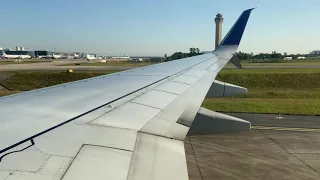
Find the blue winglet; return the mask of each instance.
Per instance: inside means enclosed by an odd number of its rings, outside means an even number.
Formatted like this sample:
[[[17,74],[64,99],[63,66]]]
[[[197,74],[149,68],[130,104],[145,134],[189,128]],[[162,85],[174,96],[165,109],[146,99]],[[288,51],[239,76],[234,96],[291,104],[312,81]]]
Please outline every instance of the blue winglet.
[[[256,8],[252,8],[252,9],[245,10],[240,16],[236,22],[228,33],[220,44],[221,45],[239,45],[244,31],[249,18],[251,11]]]

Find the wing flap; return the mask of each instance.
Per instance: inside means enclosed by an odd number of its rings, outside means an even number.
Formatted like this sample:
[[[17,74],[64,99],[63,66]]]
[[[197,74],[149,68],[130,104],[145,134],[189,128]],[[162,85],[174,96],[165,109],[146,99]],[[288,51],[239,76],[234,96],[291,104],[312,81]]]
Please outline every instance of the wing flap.
[[[250,130],[251,126],[251,123],[247,121],[231,116],[224,114],[212,111],[204,108],[200,108],[200,109],[189,132],[187,133],[190,135],[202,135],[206,134],[223,133],[246,131]]]
[[[115,180],[126,180],[130,164],[132,153],[131,151],[128,151],[99,146],[84,145],[79,152],[71,165],[68,169],[63,178],[63,180],[87,180],[89,179],[102,180],[110,179]]]
[[[212,84],[208,92],[207,93],[206,97],[208,98],[219,97],[227,97],[234,96],[243,95],[247,94],[247,88],[246,88],[232,84],[223,82],[216,80],[212,83]]]
[[[138,138],[131,162],[128,176],[128,180],[148,180],[146,179],[161,180],[165,179],[168,180],[188,180],[188,173],[187,169],[185,153],[183,141],[174,140],[158,136],[151,135],[143,133],[139,133]]]

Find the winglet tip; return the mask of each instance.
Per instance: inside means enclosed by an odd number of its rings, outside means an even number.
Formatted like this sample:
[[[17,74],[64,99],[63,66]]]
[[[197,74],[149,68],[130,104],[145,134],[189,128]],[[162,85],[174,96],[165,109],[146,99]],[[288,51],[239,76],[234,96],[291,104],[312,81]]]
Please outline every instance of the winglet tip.
[[[243,12],[235,23],[233,27],[230,30],[223,40],[220,45],[239,45],[243,34],[247,23],[250,16],[252,10],[256,8],[251,8],[244,11]]]
[[[258,7],[254,7],[246,10],[244,11],[251,11],[257,8]]]

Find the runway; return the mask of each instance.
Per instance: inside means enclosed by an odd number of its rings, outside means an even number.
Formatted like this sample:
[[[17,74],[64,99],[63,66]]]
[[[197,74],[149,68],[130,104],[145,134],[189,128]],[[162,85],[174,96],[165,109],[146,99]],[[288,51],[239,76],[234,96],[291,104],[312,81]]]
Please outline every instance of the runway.
[[[190,136],[186,138],[185,143],[187,162],[190,180],[207,180],[211,179],[232,180],[276,180],[280,179],[297,180],[301,180],[305,179],[312,180],[320,179],[320,132],[306,131],[298,131],[296,127],[302,128],[306,130],[311,130],[320,127],[320,118],[316,116],[311,117],[307,116],[282,116],[282,119],[276,119],[277,115],[254,114],[238,113],[228,113],[228,114],[251,121],[254,126],[261,127],[277,127],[282,129],[253,130],[246,132],[206,135],[200,135]]]
[[[226,113],[226,114],[240,118],[245,120],[250,121],[252,126],[265,126],[278,127],[299,128],[316,128],[320,129],[320,116],[306,116],[286,115],[281,115],[280,113],[280,117],[279,119],[278,114],[258,114],[238,113]]]
[[[103,71],[112,70],[125,70],[133,68],[137,68],[134,66],[107,66],[109,65],[101,66],[96,66],[74,65],[80,63],[82,64],[89,63],[85,60],[56,60],[52,61],[44,62],[39,62],[24,64],[4,64],[0,65],[0,72],[3,71],[33,71],[54,70],[65,70],[72,69],[82,71],[95,71],[99,70]],[[273,69],[294,68],[320,68],[320,66],[245,66],[242,68],[247,69]],[[224,68],[229,69],[233,69],[237,67],[232,66],[227,66]]]

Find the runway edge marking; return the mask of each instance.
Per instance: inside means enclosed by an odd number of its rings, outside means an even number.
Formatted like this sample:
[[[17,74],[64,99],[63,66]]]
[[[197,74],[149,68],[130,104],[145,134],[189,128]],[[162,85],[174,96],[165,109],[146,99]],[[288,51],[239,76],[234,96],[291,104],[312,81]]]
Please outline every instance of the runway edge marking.
[[[256,130],[270,130],[285,131],[290,131],[305,132],[320,132],[320,129],[306,128],[301,128],[285,127],[281,127],[265,126],[251,126],[251,129]]]

